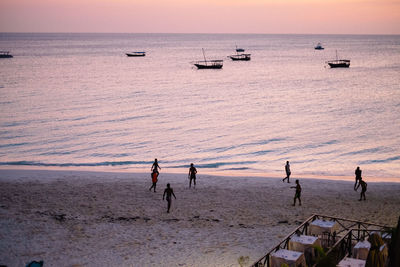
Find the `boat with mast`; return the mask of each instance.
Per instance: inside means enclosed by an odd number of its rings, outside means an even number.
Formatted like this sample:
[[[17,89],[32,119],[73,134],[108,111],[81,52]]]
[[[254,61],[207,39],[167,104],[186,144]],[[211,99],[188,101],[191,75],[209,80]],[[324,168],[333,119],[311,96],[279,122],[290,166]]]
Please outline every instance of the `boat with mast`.
[[[207,60],[206,58],[204,49],[202,49],[204,60],[205,61],[196,61],[192,63],[199,69],[221,69],[223,66],[223,60]]]
[[[350,64],[350,60],[346,59],[338,59],[337,49],[336,51],[336,59],[334,60],[326,61],[326,62],[330,67],[331,68],[349,68]]]
[[[251,54],[246,54],[242,52],[246,51],[242,48],[238,48],[236,45],[236,55],[231,55],[227,57],[230,58],[234,61],[247,61],[251,60]]]

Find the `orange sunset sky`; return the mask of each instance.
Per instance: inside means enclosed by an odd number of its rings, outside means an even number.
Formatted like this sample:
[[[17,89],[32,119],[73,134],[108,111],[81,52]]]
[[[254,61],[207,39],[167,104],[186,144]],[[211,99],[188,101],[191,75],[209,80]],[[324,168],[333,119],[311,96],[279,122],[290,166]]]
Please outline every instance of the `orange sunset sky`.
[[[0,32],[106,32],[129,33],[300,33],[323,34],[400,34],[400,0],[0,0]]]

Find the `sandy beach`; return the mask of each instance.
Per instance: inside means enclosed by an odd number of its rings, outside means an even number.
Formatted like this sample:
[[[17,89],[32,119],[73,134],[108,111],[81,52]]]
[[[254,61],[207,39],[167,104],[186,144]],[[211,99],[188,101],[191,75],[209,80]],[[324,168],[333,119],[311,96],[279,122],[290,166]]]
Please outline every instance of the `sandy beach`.
[[[0,264],[11,266],[23,266],[33,260],[43,260],[46,266],[239,266],[238,257],[249,257],[248,265],[257,260],[299,224],[314,213],[360,220],[394,226],[400,214],[400,183],[380,183],[368,182],[367,201],[358,201],[359,193],[353,190],[354,181],[335,181],[323,179],[301,179],[303,205],[293,207],[294,178],[289,185],[276,178],[248,177],[224,177],[198,174],[196,189],[189,189],[187,175],[181,174],[160,174],[156,193],[147,190],[151,185],[150,173],[118,173],[71,171],[16,170],[0,170]],[[172,201],[171,213],[166,213],[167,203],[161,199],[167,182],[171,184],[177,198]]]

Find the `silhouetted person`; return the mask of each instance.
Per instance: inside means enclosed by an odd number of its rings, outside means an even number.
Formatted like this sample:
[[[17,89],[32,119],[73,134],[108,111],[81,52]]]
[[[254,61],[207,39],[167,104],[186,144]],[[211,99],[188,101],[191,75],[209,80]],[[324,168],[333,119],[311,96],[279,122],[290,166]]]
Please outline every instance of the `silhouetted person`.
[[[197,170],[194,166],[192,162],[189,169],[188,178],[190,181],[189,182],[189,187],[190,189],[191,185],[193,179],[194,186],[195,188],[196,184],[196,178]]]
[[[172,188],[171,188],[169,183],[168,182],[167,187],[164,191],[163,196],[163,201],[166,194],[166,199],[168,203],[168,206],[167,213],[169,213],[171,205],[172,197],[173,195],[176,200],[176,197],[174,193]]]
[[[299,204],[301,207],[301,198],[300,200],[301,194],[301,187],[299,183],[299,180],[294,181],[296,182],[296,186],[292,186],[291,188],[295,188],[296,189],[294,198],[294,202],[293,206],[295,206],[296,202],[296,198],[297,199],[299,200]]]
[[[360,185],[362,190],[361,192],[359,201],[361,201],[363,197],[365,201],[366,200],[365,193],[367,190],[367,183],[361,179],[360,178],[359,183],[356,189],[357,190]]]
[[[151,168],[151,171],[156,170],[157,173],[159,173],[158,169],[162,170],[160,169],[162,168],[158,165],[158,161],[156,157],[155,160]]]
[[[356,191],[358,187],[357,184],[362,178],[361,176],[362,172],[362,171],[359,166],[358,166],[355,171],[355,179],[354,190]]]
[[[286,177],[283,179],[283,183],[287,178],[287,182],[290,183],[289,180],[289,178],[291,174],[289,161],[287,161],[285,167]]]
[[[158,178],[159,173],[155,170],[157,169],[153,169],[153,172],[151,174],[152,181],[152,185],[149,189],[150,192],[152,188],[154,188],[154,192],[156,192],[156,186],[158,179]]]

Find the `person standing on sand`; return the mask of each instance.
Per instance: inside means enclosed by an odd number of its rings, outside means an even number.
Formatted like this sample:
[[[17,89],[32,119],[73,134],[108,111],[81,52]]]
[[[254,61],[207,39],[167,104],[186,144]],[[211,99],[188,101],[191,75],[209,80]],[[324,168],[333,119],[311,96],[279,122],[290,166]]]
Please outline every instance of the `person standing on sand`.
[[[174,193],[172,188],[171,188],[169,183],[168,182],[167,187],[164,191],[163,196],[163,201],[166,194],[166,199],[168,203],[168,206],[167,213],[169,213],[171,205],[172,199],[172,197],[173,195],[176,200],[176,197]]]
[[[158,180],[158,175],[160,174],[155,170],[157,169],[153,169],[153,172],[151,174],[152,181],[152,185],[149,189],[150,192],[152,188],[154,188],[154,192],[156,192],[156,184]]]
[[[296,190],[294,198],[294,202],[293,206],[295,206],[296,202],[296,198],[297,199],[299,200],[299,204],[301,207],[301,198],[300,200],[301,194],[301,187],[299,183],[299,180],[296,180],[296,186],[292,186],[291,188],[295,188]]]
[[[360,178],[359,183],[356,189],[356,191],[361,184],[362,191],[361,192],[359,201],[361,201],[363,197],[365,201],[366,200],[365,193],[367,190],[367,183],[361,179]]]
[[[289,161],[287,161],[285,167],[286,176],[283,180],[284,183],[285,179],[287,179],[287,182],[290,183],[289,180],[289,178],[291,174]]]
[[[161,168],[158,164],[158,161],[156,157],[155,160],[151,168],[151,171],[155,170],[158,174],[159,174],[158,168],[159,169],[161,170]]]
[[[193,163],[191,163],[189,170],[188,176],[189,182],[189,188],[191,188],[191,185],[193,179],[194,185],[194,189],[196,185],[196,179],[197,169],[195,168]]]
[[[359,166],[358,166],[355,171],[355,179],[354,190],[357,191],[357,188],[360,186],[358,185],[357,187],[357,183],[359,183],[361,181],[362,177],[361,178],[362,171]]]

